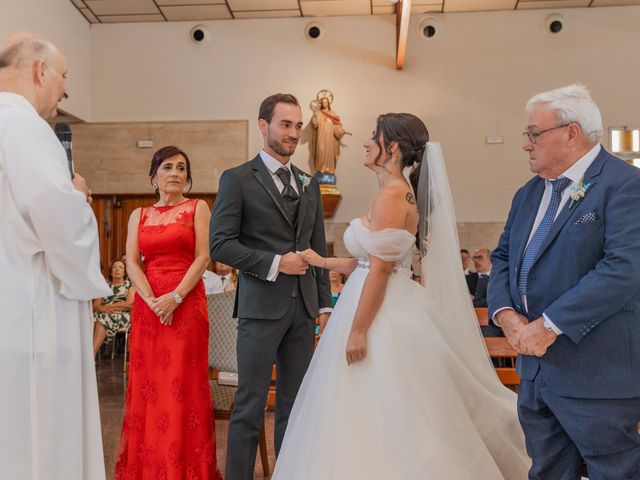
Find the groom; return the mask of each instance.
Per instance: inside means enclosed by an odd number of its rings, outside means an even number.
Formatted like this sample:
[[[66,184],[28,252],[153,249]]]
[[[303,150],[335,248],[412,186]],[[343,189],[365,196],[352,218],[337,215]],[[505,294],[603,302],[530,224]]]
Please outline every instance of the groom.
[[[262,428],[264,411],[274,360],[277,368],[276,405],[274,440],[276,456],[280,449],[293,403],[312,356],[314,347],[314,319],[320,313],[321,329],[326,324],[332,303],[327,275],[320,269],[311,268],[295,253],[310,248],[326,257],[322,201],[317,181],[294,166],[290,160],[300,137],[303,113],[295,97],[288,94],[276,94],[265,99],[260,107],[258,124],[264,140],[263,150],[251,161],[223,173],[212,215],[210,241],[212,259],[231,265],[240,271],[234,316],[239,318],[237,347],[239,380],[235,406],[229,427],[225,479],[230,480],[252,480],[259,434]]]
[[[518,368],[521,378],[518,407],[528,452],[533,462],[528,478],[543,480],[579,480],[582,461],[586,462],[591,480],[640,479],[640,234],[640,171],[608,153],[598,142],[603,135],[599,109],[583,86],[573,85],[533,96],[528,103],[529,118],[522,148],[529,154],[530,169],[537,175],[517,192],[498,246],[492,256],[493,265],[489,289],[489,309],[511,344],[519,351]]]

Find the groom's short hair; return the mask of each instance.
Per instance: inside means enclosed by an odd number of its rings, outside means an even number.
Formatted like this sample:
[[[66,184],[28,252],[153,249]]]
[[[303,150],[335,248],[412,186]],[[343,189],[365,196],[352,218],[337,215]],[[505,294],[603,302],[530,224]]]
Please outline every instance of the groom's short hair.
[[[263,119],[269,124],[273,116],[275,107],[278,103],[285,103],[293,105],[300,107],[299,103],[296,97],[291,94],[285,94],[279,93],[270,96],[263,100],[260,106],[258,120]]]

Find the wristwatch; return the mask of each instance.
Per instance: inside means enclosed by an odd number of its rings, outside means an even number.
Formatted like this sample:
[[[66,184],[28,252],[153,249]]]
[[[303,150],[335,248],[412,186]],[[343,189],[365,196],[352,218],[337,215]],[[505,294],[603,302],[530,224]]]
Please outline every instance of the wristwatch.
[[[183,300],[183,297],[174,290],[170,293],[172,294],[176,304],[181,304]]]

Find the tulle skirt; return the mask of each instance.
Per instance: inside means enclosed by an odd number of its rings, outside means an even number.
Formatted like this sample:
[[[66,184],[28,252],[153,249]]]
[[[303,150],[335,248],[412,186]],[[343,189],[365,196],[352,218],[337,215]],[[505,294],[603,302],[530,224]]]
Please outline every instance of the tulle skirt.
[[[470,373],[449,346],[434,322],[437,314],[421,286],[400,273],[390,277],[384,301],[368,333],[368,354],[364,361],[347,366],[345,353],[346,343],[368,269],[357,268],[346,284],[318,346],[295,403],[274,473],[274,480],[304,480],[445,479],[513,480],[526,479],[530,462],[525,451],[523,434],[517,419],[516,395],[504,387],[493,385],[489,388]],[[486,355],[477,362],[491,362]]]

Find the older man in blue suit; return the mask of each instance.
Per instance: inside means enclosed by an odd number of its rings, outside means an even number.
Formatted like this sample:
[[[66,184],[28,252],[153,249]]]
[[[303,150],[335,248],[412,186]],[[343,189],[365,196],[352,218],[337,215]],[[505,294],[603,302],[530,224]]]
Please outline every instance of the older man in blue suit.
[[[519,351],[518,366],[521,382],[518,404],[520,419],[533,462],[528,478],[542,480],[577,480],[583,460],[587,463],[590,480],[640,479],[640,170],[609,154],[599,143],[602,136],[602,124],[599,110],[586,89],[578,84],[535,95],[527,104],[529,118],[522,148],[529,154],[530,170],[537,175],[516,192],[502,236],[492,256],[493,266],[489,289],[489,309],[494,321],[502,327],[510,343]]]

